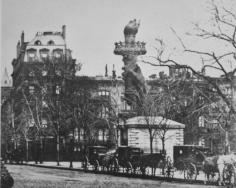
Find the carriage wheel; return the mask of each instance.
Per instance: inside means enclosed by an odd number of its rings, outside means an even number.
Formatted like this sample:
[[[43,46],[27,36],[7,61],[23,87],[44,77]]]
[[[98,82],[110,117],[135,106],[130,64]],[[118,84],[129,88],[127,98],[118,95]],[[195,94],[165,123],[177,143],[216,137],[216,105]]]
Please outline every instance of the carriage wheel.
[[[184,179],[189,180],[196,180],[197,176],[197,170],[195,164],[191,163],[189,163],[185,165],[184,172]]]
[[[85,170],[88,170],[88,162],[89,164],[88,157],[86,155],[82,164],[82,168]]]
[[[171,158],[168,156],[165,163],[164,176],[169,178],[173,178],[174,176],[174,168]]]
[[[126,172],[128,173],[132,173],[132,169],[133,169],[131,162],[129,162],[127,163]]]
[[[227,185],[235,185],[235,173],[234,168],[232,164],[226,164],[224,165],[223,174],[223,182]]]
[[[94,165],[94,170],[97,171],[99,170],[99,161],[97,160],[95,160]]]

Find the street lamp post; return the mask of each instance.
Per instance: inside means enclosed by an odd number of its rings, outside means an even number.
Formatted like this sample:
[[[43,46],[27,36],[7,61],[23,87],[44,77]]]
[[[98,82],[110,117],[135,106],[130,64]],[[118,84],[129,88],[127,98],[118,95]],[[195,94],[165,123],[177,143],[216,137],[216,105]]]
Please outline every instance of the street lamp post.
[[[59,105],[59,101],[57,100],[58,113],[57,126],[57,166],[61,165],[60,164],[59,161],[60,163],[60,133],[59,135],[60,127],[60,116]]]

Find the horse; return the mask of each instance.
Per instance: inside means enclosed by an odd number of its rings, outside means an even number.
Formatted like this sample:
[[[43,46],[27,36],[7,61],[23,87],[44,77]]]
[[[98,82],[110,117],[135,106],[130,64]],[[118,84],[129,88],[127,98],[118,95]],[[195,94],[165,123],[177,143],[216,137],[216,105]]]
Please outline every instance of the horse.
[[[210,181],[209,180],[210,175],[212,178],[214,177],[216,172],[218,172],[219,173],[218,182],[219,185],[223,185],[224,184],[223,179],[223,175],[224,169],[226,165],[232,165],[235,172],[236,162],[236,157],[235,155],[231,153],[232,154],[223,155],[219,155],[208,157],[207,157],[200,151],[199,150],[199,154],[201,154],[204,159],[202,165],[203,168],[202,169],[205,174],[205,178],[204,182],[206,185],[206,180]]]
[[[111,170],[112,170],[112,163],[114,159],[116,153],[116,149],[112,149],[108,150],[105,154],[104,153],[102,158],[101,161],[102,168],[104,171],[105,167],[108,171]]]
[[[217,163],[219,174],[219,184],[222,184],[223,182],[223,172],[226,164],[227,165],[232,165],[234,169],[233,169],[235,173],[236,168],[235,170],[236,166],[236,157],[235,155],[231,153],[232,154],[224,155],[220,155],[218,158]]]
[[[146,172],[145,171],[147,167],[151,167],[152,171],[152,175],[154,176],[156,172],[156,168],[160,167],[163,168],[165,160],[165,155],[162,153],[155,153],[151,154],[145,154],[141,156],[140,163],[141,171],[144,176]]]

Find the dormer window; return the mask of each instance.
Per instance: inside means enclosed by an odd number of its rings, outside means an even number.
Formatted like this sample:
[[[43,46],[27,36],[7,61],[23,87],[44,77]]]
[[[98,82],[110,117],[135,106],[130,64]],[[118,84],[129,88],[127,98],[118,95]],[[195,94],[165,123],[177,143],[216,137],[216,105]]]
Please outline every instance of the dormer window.
[[[57,58],[61,58],[63,53],[63,50],[61,49],[57,49],[53,50],[53,57]]]
[[[48,58],[49,54],[49,49],[43,48],[45,49],[41,49],[40,52],[40,56],[42,60],[44,60]]]
[[[30,48],[32,49],[28,49],[27,52],[28,61],[34,61],[36,58],[36,51],[37,53],[36,49]]]
[[[49,42],[48,40],[48,45],[54,45],[56,43],[52,40],[50,40]]]
[[[37,45],[41,45],[41,41],[39,40],[37,40],[37,42],[36,40],[34,44]]]

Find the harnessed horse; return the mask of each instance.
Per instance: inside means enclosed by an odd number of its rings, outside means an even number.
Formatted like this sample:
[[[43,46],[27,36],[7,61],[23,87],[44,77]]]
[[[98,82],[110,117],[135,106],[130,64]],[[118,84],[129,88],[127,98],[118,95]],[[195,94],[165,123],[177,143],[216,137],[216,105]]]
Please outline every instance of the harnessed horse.
[[[208,181],[210,176],[214,177],[216,171],[217,173],[218,171],[219,175],[218,181],[219,185],[220,185],[224,184],[223,179],[223,175],[224,169],[226,166],[227,165],[231,165],[233,168],[234,172],[236,172],[236,157],[234,154],[220,155],[210,157],[206,157],[201,151],[198,152],[204,157],[203,164],[203,169],[202,169],[205,174],[205,181],[204,181],[206,184],[206,180],[207,178]]]

